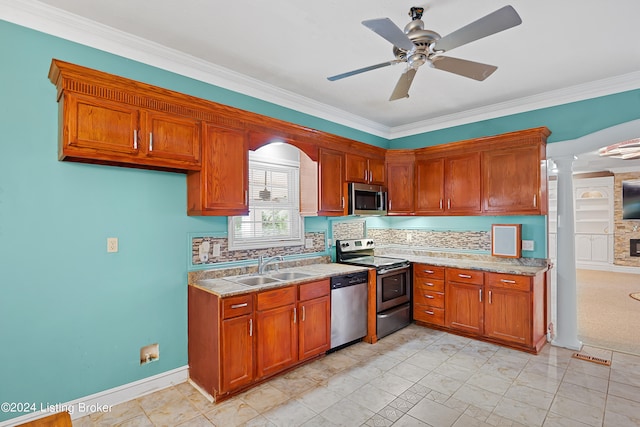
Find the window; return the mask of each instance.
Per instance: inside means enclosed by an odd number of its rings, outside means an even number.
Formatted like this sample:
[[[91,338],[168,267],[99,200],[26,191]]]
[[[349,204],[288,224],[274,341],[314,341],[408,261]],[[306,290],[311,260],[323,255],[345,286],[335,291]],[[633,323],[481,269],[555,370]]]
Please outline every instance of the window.
[[[275,158],[271,155],[267,156],[257,152],[249,152],[249,214],[245,216],[239,216],[229,217],[228,228],[229,246],[230,250],[264,248],[280,246],[303,245],[303,223],[299,209],[299,161],[294,161],[283,158]]]

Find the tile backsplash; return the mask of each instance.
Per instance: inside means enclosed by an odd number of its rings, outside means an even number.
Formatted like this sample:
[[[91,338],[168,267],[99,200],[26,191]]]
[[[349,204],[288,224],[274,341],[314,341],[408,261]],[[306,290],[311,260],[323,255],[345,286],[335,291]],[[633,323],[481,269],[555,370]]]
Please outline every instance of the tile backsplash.
[[[424,230],[402,229],[367,229],[367,237],[381,243],[403,245],[414,247],[422,247],[451,250],[476,251],[491,251],[491,231],[438,231]]]
[[[326,236],[324,232],[305,232],[305,240],[311,239],[313,243],[311,248],[307,248],[303,245],[260,249],[229,250],[228,245],[228,239],[225,237],[203,236],[195,236],[191,237],[191,245],[192,249],[191,260],[192,266],[212,266],[217,263],[226,262],[240,261],[257,258],[262,255],[271,256],[280,255],[285,256],[290,255],[311,254],[326,251]],[[209,247],[206,256],[201,258],[200,249],[203,242],[209,242]],[[213,255],[215,245],[220,246],[220,253],[218,257]]]

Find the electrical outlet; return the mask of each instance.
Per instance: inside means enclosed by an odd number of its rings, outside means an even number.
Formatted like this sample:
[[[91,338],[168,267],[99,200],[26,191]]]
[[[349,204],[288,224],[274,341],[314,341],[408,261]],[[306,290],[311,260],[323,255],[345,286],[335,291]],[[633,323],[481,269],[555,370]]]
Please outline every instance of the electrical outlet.
[[[107,238],[107,252],[110,253],[114,253],[118,252],[118,238],[114,237],[109,237],[111,238]]]
[[[313,248],[313,239],[305,239],[305,247],[306,249],[310,249]]]
[[[140,349],[140,365],[142,365],[159,359],[159,344],[155,343],[150,345],[145,346]]]
[[[532,240],[522,240],[522,250],[533,251],[534,249],[534,241]]]
[[[219,243],[215,243],[213,246],[212,256],[217,257],[219,257],[221,253],[221,247]]]
[[[406,240],[407,242],[411,242],[412,240],[412,235],[411,233],[407,233],[406,236]]]

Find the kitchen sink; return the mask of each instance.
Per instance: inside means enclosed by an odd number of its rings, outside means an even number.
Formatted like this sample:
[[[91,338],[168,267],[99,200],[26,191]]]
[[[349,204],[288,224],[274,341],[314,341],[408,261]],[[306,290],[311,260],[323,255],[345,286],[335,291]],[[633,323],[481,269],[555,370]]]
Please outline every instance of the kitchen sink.
[[[291,280],[303,278],[311,276],[312,275],[304,273],[298,272],[284,272],[280,273],[276,273],[270,274],[270,278],[271,277],[281,280]]]
[[[278,282],[278,279],[264,276],[253,276],[245,278],[237,279],[236,278],[235,282],[241,284],[249,286],[256,286],[271,283]]]

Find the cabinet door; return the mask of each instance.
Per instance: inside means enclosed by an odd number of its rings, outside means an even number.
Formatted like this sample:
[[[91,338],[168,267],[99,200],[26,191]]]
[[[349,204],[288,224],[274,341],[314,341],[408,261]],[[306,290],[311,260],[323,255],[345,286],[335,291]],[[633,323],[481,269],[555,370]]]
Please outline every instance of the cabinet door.
[[[532,325],[531,316],[531,308],[530,293],[528,292],[489,287],[485,307],[485,335],[490,337],[517,344],[531,346],[531,329]]]
[[[188,215],[246,215],[248,211],[247,193],[248,189],[248,152],[246,136],[244,130],[222,128],[207,123],[204,128],[204,136],[202,148],[202,167],[200,171],[189,172],[187,180],[188,194]]]
[[[298,304],[300,320],[299,325],[299,360],[303,360],[325,352],[330,348],[331,331],[330,306],[330,298],[327,294],[327,296],[301,302]]]
[[[385,168],[385,164],[384,160],[380,159],[368,159],[369,175],[369,182],[372,184],[385,185],[386,181]]]
[[[414,162],[387,162],[387,176],[393,177],[388,181],[388,213],[403,215],[414,214],[415,210],[414,195]]]
[[[592,251],[591,234],[575,234],[575,239],[576,261],[592,261]]]
[[[169,167],[173,166],[191,169],[200,169],[200,134],[201,126],[200,121],[189,118],[151,112],[143,112],[142,140],[146,141],[144,145],[146,157],[156,159],[157,164]]]
[[[462,155],[449,157],[445,159],[445,183],[446,209],[449,214],[476,214],[481,212],[481,173],[480,152]]]
[[[540,192],[541,178],[539,151],[539,147],[534,145],[497,150],[485,151],[482,159],[483,177],[483,211],[488,213],[526,214],[541,214]]]
[[[63,159],[67,157],[86,158],[109,161],[126,162],[133,162],[138,154],[139,146],[137,135],[140,119],[138,109],[132,106],[66,93],[63,99],[63,135],[60,144],[59,158]]]
[[[319,162],[318,166],[319,180],[319,206],[318,215],[331,216],[340,216],[344,215],[345,207],[344,192],[343,188],[344,180],[343,166],[344,160],[344,156],[341,152],[323,149],[319,149]]]
[[[416,161],[416,213],[421,214],[442,214],[444,211],[444,158],[438,158],[436,159],[420,159]]]
[[[609,260],[609,236],[605,234],[595,234],[591,236],[591,260],[597,262],[607,263]]]
[[[353,182],[368,183],[368,163],[366,158],[361,156],[347,153],[345,156],[345,173],[346,181]]]
[[[445,286],[446,301],[445,302],[445,322],[448,327],[470,333],[480,335],[483,333],[483,309],[482,298],[483,286],[474,284],[451,282],[447,282]]]
[[[244,315],[238,317],[222,320],[221,333],[221,388],[220,393],[225,393],[249,384],[253,381],[253,320],[251,315]]]
[[[260,378],[271,375],[283,370],[297,361],[298,349],[297,312],[295,304],[291,304],[264,311],[257,311],[256,316],[256,368],[256,377]]]

